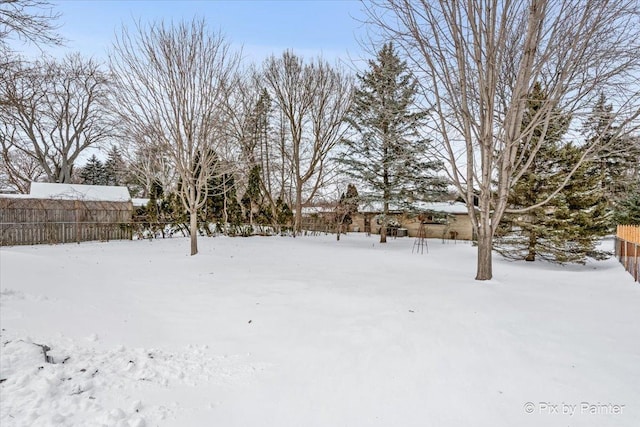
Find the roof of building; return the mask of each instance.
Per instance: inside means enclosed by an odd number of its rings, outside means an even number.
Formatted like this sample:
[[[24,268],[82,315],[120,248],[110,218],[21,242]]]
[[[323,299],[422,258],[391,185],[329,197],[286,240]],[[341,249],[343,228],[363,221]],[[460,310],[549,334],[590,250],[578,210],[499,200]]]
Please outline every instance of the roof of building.
[[[134,207],[146,207],[148,204],[150,200],[149,198],[132,198],[131,200]]]
[[[419,202],[411,203],[411,207],[409,210],[418,212],[440,212],[452,214],[467,214],[468,212],[466,204],[454,201],[448,202]],[[360,205],[358,210],[361,212],[383,212],[383,206],[381,202],[368,202]],[[395,212],[408,210],[404,207],[392,204],[390,204],[389,209]]]
[[[303,216],[304,215],[308,215],[319,214],[324,213],[335,212],[335,208],[323,206],[303,206],[301,210]]]
[[[4,193],[0,193],[0,198],[4,198],[21,199],[25,199],[30,198],[30,196],[26,194],[5,193]]]
[[[122,186],[111,186],[89,185],[73,184],[45,183],[33,182],[31,184],[29,198],[69,200],[99,201],[128,202],[132,200],[127,187]]]

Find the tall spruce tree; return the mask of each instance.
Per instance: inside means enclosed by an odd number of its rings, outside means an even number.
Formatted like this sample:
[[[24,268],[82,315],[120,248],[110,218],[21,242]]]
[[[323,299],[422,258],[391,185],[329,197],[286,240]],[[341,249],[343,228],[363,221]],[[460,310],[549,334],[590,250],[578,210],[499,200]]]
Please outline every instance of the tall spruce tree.
[[[260,217],[263,212],[261,185],[261,170],[260,165],[254,165],[249,172],[247,187],[244,196],[242,197],[241,202],[245,211],[245,218],[253,227],[254,221],[256,216]],[[259,221],[260,223],[264,223],[264,221]]]
[[[344,150],[340,160],[347,175],[363,184],[360,197],[364,201],[381,203],[383,215],[381,219],[380,243],[386,242],[386,232],[390,205],[410,209],[412,201],[433,199],[445,190],[447,183],[436,175],[442,164],[429,159],[426,154],[429,141],[421,136],[419,131],[424,121],[426,114],[416,108],[417,81],[410,72],[405,61],[400,59],[392,44],[388,43],[381,48],[375,60],[369,60],[369,70],[358,76],[358,83],[348,121],[356,133],[356,138],[344,140]]]
[[[619,201],[616,205],[614,212],[614,220],[616,224],[629,225],[640,225],[640,184],[637,184],[635,188],[627,194],[627,197]]]
[[[547,204],[523,214],[506,214],[494,243],[496,250],[508,258],[534,261],[538,258],[560,263],[576,262],[583,263],[586,257],[603,258],[606,254],[596,250],[597,241],[607,230],[606,202],[603,196],[597,163],[589,162],[580,166],[561,191]],[[530,154],[526,150],[519,153],[525,160],[531,160],[531,165],[509,194],[509,207],[522,208],[534,205],[546,199],[563,181],[582,154],[582,148],[563,141],[569,126],[571,118],[558,111],[552,111],[553,116],[543,141],[533,141],[541,146],[533,159],[529,159]],[[528,126],[532,118],[539,114],[539,107],[544,103],[546,95],[540,85],[536,84],[530,94],[522,126]],[[542,135],[542,129],[534,131],[534,137]]]
[[[85,165],[81,170],[79,174],[80,178],[82,184],[91,185],[107,185],[106,180],[105,169],[104,165],[101,160],[98,159],[95,154],[90,157]]]
[[[599,177],[598,184],[601,188],[607,203],[607,210],[611,215],[609,224],[612,232],[615,225],[616,219],[612,212],[617,211],[617,205],[627,200],[638,188],[640,165],[640,137],[619,137],[619,129],[614,120],[616,116],[613,110],[613,105],[608,103],[604,94],[601,92],[594,105],[592,112],[583,125],[583,132],[589,144],[596,140],[600,140],[603,147],[595,163]]]
[[[127,169],[126,164],[119,149],[115,145],[112,146],[107,155],[107,159],[104,164],[105,184],[115,186],[124,185],[126,182]]]

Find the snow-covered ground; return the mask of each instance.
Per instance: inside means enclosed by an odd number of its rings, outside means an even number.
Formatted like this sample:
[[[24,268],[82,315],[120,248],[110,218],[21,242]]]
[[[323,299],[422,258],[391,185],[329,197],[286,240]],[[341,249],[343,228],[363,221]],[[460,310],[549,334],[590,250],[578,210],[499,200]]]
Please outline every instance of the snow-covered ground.
[[[188,257],[188,239],[175,239],[0,248],[1,285],[0,426],[363,426],[638,426],[640,422],[640,288],[615,260],[564,267],[541,263],[508,262],[496,256],[493,282],[475,282],[475,247],[430,240],[427,254],[412,254],[414,239],[393,239],[385,246],[361,234],[349,234],[336,243],[335,236],[305,237],[199,238],[200,255]],[[45,363],[43,346],[47,346],[54,363]]]

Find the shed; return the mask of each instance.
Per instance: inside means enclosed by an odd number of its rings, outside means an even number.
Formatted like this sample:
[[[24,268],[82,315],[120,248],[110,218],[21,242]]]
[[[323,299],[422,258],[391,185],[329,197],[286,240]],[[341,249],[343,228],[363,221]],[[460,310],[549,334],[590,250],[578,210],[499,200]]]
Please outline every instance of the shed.
[[[77,242],[83,241],[131,239],[132,202],[127,187],[47,183],[31,183],[30,195],[18,195],[0,194],[0,245],[16,245]]]

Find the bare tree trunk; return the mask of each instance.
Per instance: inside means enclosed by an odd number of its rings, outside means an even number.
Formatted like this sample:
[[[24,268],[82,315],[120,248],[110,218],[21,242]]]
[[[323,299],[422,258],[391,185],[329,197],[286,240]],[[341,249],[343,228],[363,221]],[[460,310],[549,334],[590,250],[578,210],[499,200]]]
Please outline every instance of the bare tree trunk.
[[[534,230],[529,231],[528,253],[526,257],[525,256],[525,261],[529,261],[531,262],[535,261],[536,253],[537,239],[536,234]]]
[[[190,216],[190,255],[192,256],[198,254],[198,248],[197,241],[198,231],[197,210],[189,212]]]
[[[224,177],[223,175],[223,220],[225,229],[225,233],[226,235],[226,231],[229,220],[228,213],[228,201],[227,203],[228,198],[226,178],[226,174]]]
[[[485,227],[484,225],[479,228],[478,233],[477,267],[476,280],[490,280],[493,274],[492,269],[493,236],[489,227]]]
[[[280,196],[281,200],[286,201],[291,205],[291,197],[285,197],[286,186],[287,180],[285,166],[287,162],[286,134],[284,113],[280,109],[279,120],[279,135],[278,144],[280,159]],[[289,190],[289,196],[291,195]]]
[[[297,183],[295,190],[295,202],[296,210],[295,208],[294,227],[294,236],[301,233],[302,229],[302,184]]]
[[[380,231],[380,243],[387,243],[387,228],[388,222],[389,208],[389,204],[387,201],[383,202],[383,218]]]

